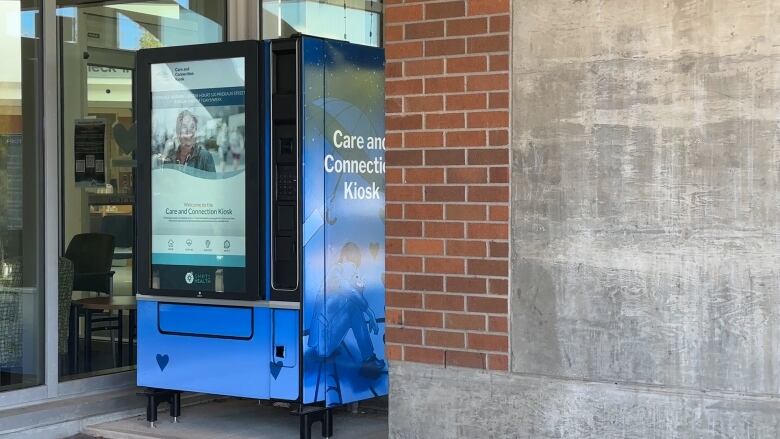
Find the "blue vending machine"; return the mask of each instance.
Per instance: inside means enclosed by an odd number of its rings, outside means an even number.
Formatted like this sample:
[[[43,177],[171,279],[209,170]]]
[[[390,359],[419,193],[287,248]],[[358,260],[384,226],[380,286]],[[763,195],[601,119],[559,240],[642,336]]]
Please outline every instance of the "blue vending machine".
[[[301,437],[309,437],[312,422],[322,421],[323,437],[332,435],[332,407],[388,394],[388,377],[384,349],[384,53],[382,49],[300,35],[290,39],[261,42],[251,41],[140,50],[137,57],[136,117],[138,126],[137,223],[138,348],[137,385],[148,388],[148,421],[155,422],[158,402],[169,401],[174,418],[178,417],[180,391],[293,402],[301,419]]]

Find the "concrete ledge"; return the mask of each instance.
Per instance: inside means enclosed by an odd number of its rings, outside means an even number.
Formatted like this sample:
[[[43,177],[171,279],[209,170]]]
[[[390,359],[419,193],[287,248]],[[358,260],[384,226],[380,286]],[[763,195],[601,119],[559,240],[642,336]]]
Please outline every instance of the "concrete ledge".
[[[266,402],[259,403],[255,400],[224,398],[184,409],[179,423],[173,424],[167,414],[161,414],[156,427],[152,430],[142,415],[116,421],[93,425],[83,430],[85,434],[107,439],[201,439],[258,439],[297,438],[299,430],[298,418],[290,414],[289,408],[271,406]],[[370,409],[365,413],[351,413],[343,409],[334,412],[334,436],[343,439],[387,439],[387,415]],[[313,432],[319,433],[320,425],[315,423]],[[312,437],[321,437],[318,433]]]
[[[389,437],[398,439],[475,437],[484,438],[642,438],[771,438],[780,437],[780,399],[726,394],[715,395],[670,389],[587,382],[550,377],[492,373],[473,369],[445,368],[394,361],[390,368],[391,378],[389,417]]]
[[[23,439],[27,438],[44,439],[58,439],[79,433],[88,425],[105,422],[145,413],[145,400],[135,394],[138,390],[134,385],[133,387],[62,399],[0,411],[0,439]],[[188,394],[183,397],[183,405],[195,404],[213,399],[213,396],[197,394]],[[167,410],[167,405],[163,404],[160,410]]]

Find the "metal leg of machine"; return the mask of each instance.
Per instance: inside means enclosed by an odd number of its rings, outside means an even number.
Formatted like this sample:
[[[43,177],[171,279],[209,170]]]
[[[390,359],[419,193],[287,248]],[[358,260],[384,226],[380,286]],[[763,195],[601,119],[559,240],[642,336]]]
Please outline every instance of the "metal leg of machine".
[[[299,417],[300,433],[300,439],[311,439],[312,424],[319,422],[321,423],[321,429],[322,437],[329,438],[333,436],[333,420],[332,409],[315,406],[301,406],[298,411],[291,412]]]
[[[156,389],[148,389],[144,392],[138,393],[139,396],[143,396],[147,398],[147,404],[146,417],[151,429],[155,427],[155,423],[157,420],[157,412],[160,403],[167,402],[170,407],[170,415],[173,423],[178,423],[178,419],[181,413],[181,392],[177,391]]]

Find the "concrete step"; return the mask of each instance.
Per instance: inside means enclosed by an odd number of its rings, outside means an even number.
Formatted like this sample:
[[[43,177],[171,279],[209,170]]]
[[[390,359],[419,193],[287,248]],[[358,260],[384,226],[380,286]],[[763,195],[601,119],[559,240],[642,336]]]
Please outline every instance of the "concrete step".
[[[135,386],[122,389],[114,390],[44,402],[37,404],[8,409],[0,410],[0,439],[59,439],[78,434],[89,425],[131,417],[145,412],[145,398],[135,395],[139,390]],[[207,401],[212,398],[205,395],[192,394],[183,396],[182,405]],[[164,403],[161,407],[161,413],[168,408]]]
[[[298,417],[290,414],[291,408],[270,405],[266,402],[234,398],[223,398],[183,409],[179,423],[172,423],[167,415],[162,413],[154,429],[150,428],[143,415],[136,416],[121,420],[92,425],[84,429],[83,433],[95,437],[110,439],[264,439],[295,438],[299,437],[299,428]],[[386,413],[359,410],[354,414],[342,408],[334,411],[334,437],[341,439],[384,439],[388,438]],[[320,437],[320,424],[314,424],[313,437]]]

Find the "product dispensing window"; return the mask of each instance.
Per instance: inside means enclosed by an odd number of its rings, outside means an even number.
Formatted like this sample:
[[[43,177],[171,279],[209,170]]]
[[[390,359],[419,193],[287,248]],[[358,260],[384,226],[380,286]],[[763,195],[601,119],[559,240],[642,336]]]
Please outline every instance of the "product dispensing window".
[[[149,94],[139,95],[139,112],[147,112],[148,117],[139,118],[139,137],[151,143],[149,148],[139,148],[145,155],[138,158],[140,175],[139,188],[150,196],[138,198],[144,202],[138,212],[149,220],[138,222],[145,230],[139,230],[139,286],[143,294],[242,299],[259,298],[259,205],[260,184],[258,176],[260,165],[259,124],[257,90],[258,57],[256,44],[238,44],[214,57],[204,45],[197,54],[178,49],[162,63],[146,55],[138,80],[148,85]]]

